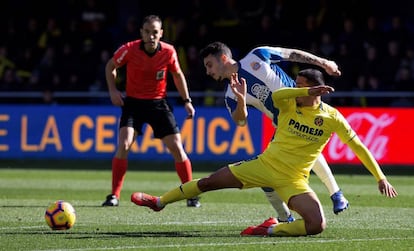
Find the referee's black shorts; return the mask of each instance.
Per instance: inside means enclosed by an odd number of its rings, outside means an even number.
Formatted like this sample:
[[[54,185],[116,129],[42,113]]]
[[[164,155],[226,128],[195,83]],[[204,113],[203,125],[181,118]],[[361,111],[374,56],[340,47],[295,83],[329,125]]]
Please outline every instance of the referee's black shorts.
[[[146,123],[151,126],[153,130],[155,138],[162,138],[166,136],[179,133],[179,129],[171,106],[168,103],[166,99],[156,99],[150,100],[127,97],[124,101],[124,105],[122,108],[122,112],[120,122],[120,128],[127,126],[128,127],[133,127],[138,134],[138,135],[142,135],[142,129],[144,124]]]

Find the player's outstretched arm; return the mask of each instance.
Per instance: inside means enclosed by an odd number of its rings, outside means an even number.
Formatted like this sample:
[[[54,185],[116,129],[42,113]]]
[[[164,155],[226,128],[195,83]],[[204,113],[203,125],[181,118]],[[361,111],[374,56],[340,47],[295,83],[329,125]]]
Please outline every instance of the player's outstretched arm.
[[[328,94],[334,92],[334,88],[330,86],[326,85],[320,85],[318,86],[307,87],[303,87],[299,88],[299,87],[294,88],[284,87],[277,90],[272,93],[272,98],[274,101],[280,99],[286,99],[298,97],[311,96],[320,96]]]
[[[283,57],[284,58],[289,61],[309,64],[316,65],[324,69],[329,75],[334,76],[339,76],[342,74],[341,73],[338,66],[334,61],[323,58],[302,50],[296,49],[284,48],[278,47],[278,50],[280,50]]]
[[[326,85],[321,85],[317,86],[309,87],[309,88],[308,92],[309,96],[319,96],[327,94],[332,93],[334,92],[334,88],[330,86]]]
[[[356,134],[355,137],[347,143],[347,144],[356,155],[361,161],[364,165],[376,179],[378,183],[378,188],[380,193],[388,197],[393,198],[397,196],[398,194],[395,188],[388,182],[379,165],[369,150],[362,142]]]

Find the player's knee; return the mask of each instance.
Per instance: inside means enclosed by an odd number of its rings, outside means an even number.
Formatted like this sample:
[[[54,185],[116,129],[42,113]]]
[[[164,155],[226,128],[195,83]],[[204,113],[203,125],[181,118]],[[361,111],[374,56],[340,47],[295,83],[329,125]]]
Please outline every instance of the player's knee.
[[[318,218],[320,219],[314,219],[306,221],[305,220],[306,231],[308,235],[314,235],[318,234],[322,232],[326,229],[326,221],[322,218]]]

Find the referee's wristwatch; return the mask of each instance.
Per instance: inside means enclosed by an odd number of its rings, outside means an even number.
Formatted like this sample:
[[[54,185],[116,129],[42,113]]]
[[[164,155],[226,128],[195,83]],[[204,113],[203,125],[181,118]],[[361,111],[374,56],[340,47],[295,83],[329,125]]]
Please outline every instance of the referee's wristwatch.
[[[187,103],[191,103],[192,102],[191,98],[187,98],[182,100],[184,101],[182,102]]]

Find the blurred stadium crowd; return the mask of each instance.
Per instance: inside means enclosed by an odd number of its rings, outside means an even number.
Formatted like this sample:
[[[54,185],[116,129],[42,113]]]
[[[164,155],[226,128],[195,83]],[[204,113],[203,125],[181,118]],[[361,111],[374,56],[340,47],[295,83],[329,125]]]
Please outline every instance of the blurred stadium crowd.
[[[327,80],[339,91],[387,91],[414,92],[414,17],[410,1],[343,0],[339,1],[319,0],[265,0],[247,1],[225,0],[161,0],[157,1],[125,0],[68,0],[54,1],[6,0],[1,2],[0,15],[0,92],[38,91],[44,94],[42,103],[54,103],[53,92],[77,91],[92,92],[106,91],[104,68],[107,61],[120,44],[140,37],[139,32],[142,18],[149,14],[157,14],[163,19],[164,40],[173,43],[177,50],[192,92],[205,92],[205,96],[195,100],[204,105],[222,105],[222,99],[208,98],[210,93],[222,90],[223,86],[214,82],[205,75],[204,68],[198,56],[199,50],[210,42],[218,40],[227,43],[232,49],[236,60],[257,45],[270,45],[303,49],[336,61],[343,73],[343,77]],[[335,99],[335,105],[362,106],[414,106],[414,97],[406,97],[382,99],[374,98],[349,98]],[[283,63],[283,68],[293,77],[301,65],[292,63]]]

